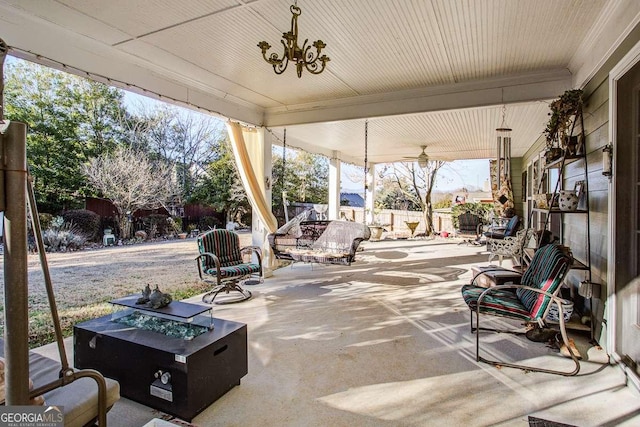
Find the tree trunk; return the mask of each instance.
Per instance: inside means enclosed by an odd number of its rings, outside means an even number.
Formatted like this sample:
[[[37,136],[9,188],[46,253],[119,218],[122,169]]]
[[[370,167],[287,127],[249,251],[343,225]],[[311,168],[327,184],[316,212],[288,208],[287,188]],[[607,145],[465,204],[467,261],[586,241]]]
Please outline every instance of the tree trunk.
[[[433,211],[430,194],[426,197],[429,197],[425,201],[424,220],[425,218],[425,235],[429,236],[433,235],[434,231],[433,220]]]
[[[127,214],[123,212],[119,209],[117,209],[117,221],[120,233],[119,238],[124,240],[131,238],[131,227],[132,223],[130,222]],[[153,237],[152,235],[148,237]]]

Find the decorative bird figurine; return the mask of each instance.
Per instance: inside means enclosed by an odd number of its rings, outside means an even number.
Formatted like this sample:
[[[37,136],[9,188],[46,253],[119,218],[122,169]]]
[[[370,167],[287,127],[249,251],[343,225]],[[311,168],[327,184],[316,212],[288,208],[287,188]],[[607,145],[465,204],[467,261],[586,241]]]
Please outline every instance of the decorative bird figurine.
[[[142,295],[136,302],[136,304],[144,304],[148,303],[150,299],[151,291],[149,284],[147,284],[145,288],[142,291]]]
[[[155,288],[151,293],[149,297],[149,301],[147,305],[155,309],[162,308],[170,304],[172,300],[171,294],[164,293],[160,291],[157,284]]]

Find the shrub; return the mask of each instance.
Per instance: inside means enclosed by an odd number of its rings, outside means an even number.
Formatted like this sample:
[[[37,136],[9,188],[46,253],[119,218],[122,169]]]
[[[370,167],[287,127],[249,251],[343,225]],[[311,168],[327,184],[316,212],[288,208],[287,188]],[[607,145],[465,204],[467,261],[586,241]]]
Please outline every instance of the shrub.
[[[168,217],[167,219],[169,232],[177,233],[181,233],[182,231],[182,218],[180,217]]]
[[[65,252],[71,250],[77,250],[82,248],[87,241],[86,237],[74,227],[73,223],[64,223],[63,217],[56,217],[52,222],[51,227],[43,232],[43,240],[46,252]]]
[[[85,236],[86,240],[91,241],[95,239],[99,236],[100,227],[101,223],[101,219],[99,215],[91,211],[84,209],[77,210],[71,210],[67,211],[62,214],[65,223],[73,224],[73,230]]]
[[[48,213],[39,213],[38,215],[40,223],[41,230],[45,230],[49,228],[50,228],[52,222],[54,217],[52,214]]]
[[[452,208],[452,220],[455,228],[458,229],[458,216],[464,213],[469,212],[476,215],[480,216],[483,220],[484,223],[489,223],[489,216],[493,209],[493,204],[489,203],[465,203],[453,206]]]
[[[163,236],[167,234],[168,224],[167,220],[168,216],[161,214],[151,214],[146,217],[143,220],[144,225],[148,234],[149,238],[153,238],[157,235]]]
[[[147,240],[147,233],[143,230],[139,230],[135,232],[135,239],[140,241],[144,241]]]
[[[221,227],[222,225],[218,220],[216,217],[210,216],[204,216],[202,217],[201,217],[198,223],[198,228],[201,230],[206,230],[213,229],[217,227]]]
[[[452,205],[452,201],[450,197],[448,198],[444,198],[434,203],[433,206],[434,209],[441,209],[450,208]]]

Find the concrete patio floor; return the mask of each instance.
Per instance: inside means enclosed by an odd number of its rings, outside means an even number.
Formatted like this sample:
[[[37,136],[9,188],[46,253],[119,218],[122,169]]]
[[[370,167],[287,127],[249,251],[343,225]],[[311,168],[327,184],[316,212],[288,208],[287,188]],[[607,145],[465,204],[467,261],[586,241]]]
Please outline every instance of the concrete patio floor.
[[[194,418],[192,424],[202,426],[528,426],[528,416],[579,426],[640,425],[640,394],[625,385],[624,377],[618,367],[602,364],[603,352],[587,348],[585,338],[576,336],[583,358],[581,372],[575,377],[565,377],[492,366],[475,362],[475,340],[469,329],[469,314],[460,295],[460,285],[469,282],[471,265],[486,265],[488,257],[484,247],[459,245],[455,239],[367,241],[351,267],[298,264],[278,269],[263,284],[251,287],[255,297],[239,304],[213,307],[215,317],[242,322],[248,325],[249,372],[238,385]],[[485,333],[483,342],[490,356],[569,369],[572,363],[544,344],[531,342],[522,337]],[[140,426],[163,414],[122,397],[108,415],[109,426]]]

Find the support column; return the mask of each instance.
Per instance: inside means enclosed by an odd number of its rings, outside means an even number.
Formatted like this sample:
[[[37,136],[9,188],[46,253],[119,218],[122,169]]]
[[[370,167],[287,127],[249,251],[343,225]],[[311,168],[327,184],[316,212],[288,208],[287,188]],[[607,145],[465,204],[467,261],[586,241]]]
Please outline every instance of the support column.
[[[7,198],[5,211],[3,240],[4,246],[4,281],[5,293],[4,297],[5,317],[5,356],[6,360],[5,379],[6,405],[29,405],[28,362],[28,301],[26,201],[26,124],[11,122],[5,133],[1,138],[2,162],[5,184],[4,188],[0,189],[3,198]]]
[[[334,150],[330,159],[329,168],[329,183],[328,206],[328,210],[327,214],[329,220],[335,220],[340,218],[339,214],[340,208],[341,171],[341,162],[338,156],[338,152]]]
[[[261,165],[253,166],[257,170],[262,170],[263,180],[261,187],[263,191],[265,199],[270,207],[272,207],[272,134],[268,132],[262,127],[257,129],[259,136],[258,140],[260,146],[251,151],[258,155],[251,160],[261,162]],[[272,260],[271,252],[268,247],[268,242],[267,237],[268,231],[259,219],[257,215],[252,215],[252,245],[262,248],[263,254],[263,273],[265,277],[270,277],[272,274],[271,264]]]
[[[370,224],[374,221],[373,214],[374,208],[375,186],[375,163],[369,163],[368,167],[368,171],[365,177],[365,192],[366,196],[365,215],[365,223]]]

